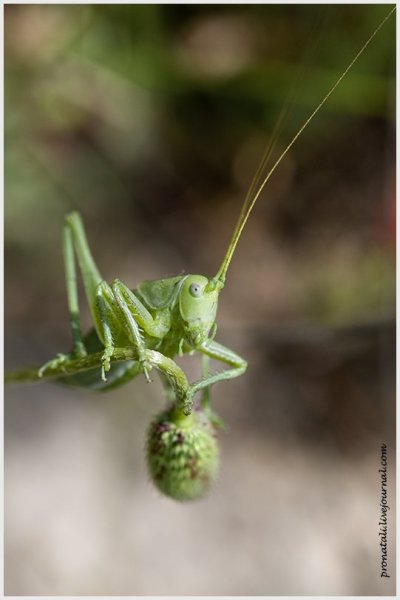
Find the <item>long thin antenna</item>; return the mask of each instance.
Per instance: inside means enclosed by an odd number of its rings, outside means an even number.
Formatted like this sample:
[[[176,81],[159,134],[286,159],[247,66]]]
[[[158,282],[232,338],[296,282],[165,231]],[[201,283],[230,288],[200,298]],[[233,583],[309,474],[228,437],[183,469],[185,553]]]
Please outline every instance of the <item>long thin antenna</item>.
[[[280,111],[272,132],[269,143],[261,160],[247,192],[238,221],[239,222],[246,212],[260,185],[263,180],[279,138],[294,102],[298,89],[300,81],[304,75],[306,61],[306,57],[310,55],[312,47],[315,46],[317,38],[316,34],[312,35],[317,29],[318,24],[321,20],[321,6],[316,14],[318,18],[314,18],[312,26],[312,30],[309,34],[308,42],[301,61],[300,66],[296,69],[296,73],[289,92]]]
[[[247,194],[245,201],[227,251],[219,270],[217,274],[208,284],[212,287],[217,287],[222,288],[225,282],[226,274],[233,255],[242,232],[252,210],[266,184],[280,163],[312,120],[324,105],[358,59],[396,9],[395,5],[385,17],[356,54],[350,63],[300,128],[272,166],[258,188],[253,198],[250,203],[250,193]],[[262,158],[261,169],[265,162],[265,157]],[[250,191],[254,190],[254,183],[253,181]],[[260,175],[260,167],[256,173]]]

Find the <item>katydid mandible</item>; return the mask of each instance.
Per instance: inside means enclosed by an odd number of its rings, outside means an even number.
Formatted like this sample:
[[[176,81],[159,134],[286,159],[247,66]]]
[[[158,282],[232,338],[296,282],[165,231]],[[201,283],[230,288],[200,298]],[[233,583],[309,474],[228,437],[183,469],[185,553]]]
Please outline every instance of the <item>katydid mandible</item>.
[[[242,375],[247,367],[246,361],[236,353],[215,341],[217,305],[220,293],[224,286],[229,265],[247,220],[268,180],[291,148],[343,79],[356,61],[394,11],[394,6],[357,53],[344,71],[303,124],[267,173],[263,174],[270,155],[267,151],[250,186],[228,248],[216,275],[210,278],[200,275],[186,275],[154,281],[145,281],[132,290],[116,278],[110,286],[102,277],[91,254],[80,215],[74,211],[66,217],[64,229],[64,257],[69,309],[73,340],[73,351],[66,355],[59,355],[39,369],[39,376],[43,376],[47,371],[65,367],[67,373],[68,364],[96,352],[101,352],[101,369],[93,369],[62,378],[65,383],[87,387],[96,390],[108,390],[124,383],[142,372],[150,382],[150,371],[154,366],[161,372],[168,392],[175,395],[180,410],[187,415],[192,411],[194,393],[203,389],[203,404],[207,404],[208,388],[215,383]],[[175,356],[199,351],[203,358],[203,377],[198,381],[189,385],[183,372],[173,360]],[[94,327],[84,338],[80,325],[74,252],[77,258]],[[223,362],[229,369],[213,374],[208,373],[209,358]],[[130,348],[133,360],[113,362],[123,348]]]

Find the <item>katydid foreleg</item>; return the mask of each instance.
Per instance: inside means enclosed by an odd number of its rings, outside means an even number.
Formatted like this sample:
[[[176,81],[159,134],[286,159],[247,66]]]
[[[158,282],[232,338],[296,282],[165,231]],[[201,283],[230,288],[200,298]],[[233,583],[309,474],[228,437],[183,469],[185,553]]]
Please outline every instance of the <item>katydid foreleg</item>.
[[[211,407],[211,393],[210,386],[205,386],[202,391],[200,403],[201,408],[207,416],[214,427],[218,429],[225,430],[227,429],[227,425],[215,412]],[[210,356],[203,353],[201,357],[202,369],[202,379],[205,380],[210,377]]]
[[[207,354],[202,354],[201,361],[201,365],[202,369],[201,371],[202,375],[202,379],[209,377],[210,371],[210,358]],[[210,406],[210,387],[208,386],[203,389],[201,397],[201,407],[206,411]]]
[[[199,352],[210,358],[223,362],[233,368],[212,374],[203,375],[200,380],[190,385],[186,397],[183,409],[186,414],[190,414],[192,407],[194,394],[200,390],[209,388],[209,386],[221,381],[231,379],[242,375],[247,369],[247,361],[231,350],[222,345],[212,340],[207,340],[203,345],[198,348]],[[209,392],[205,392],[205,401],[207,404]]]
[[[148,382],[151,382],[148,373],[152,366],[146,359],[145,354],[146,347],[142,331],[155,338],[162,339],[169,330],[170,322],[169,313],[165,312],[158,313],[158,318],[154,318],[133,292],[119,280],[114,280],[112,287],[113,293],[117,303],[122,313],[126,328],[131,341],[138,351],[138,359]]]

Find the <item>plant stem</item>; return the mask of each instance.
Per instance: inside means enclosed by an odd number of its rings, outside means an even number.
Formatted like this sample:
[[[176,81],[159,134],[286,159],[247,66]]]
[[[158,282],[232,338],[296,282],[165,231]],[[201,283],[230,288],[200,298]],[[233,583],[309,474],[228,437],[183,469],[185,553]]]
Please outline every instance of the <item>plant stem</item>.
[[[39,374],[40,368],[36,367],[15,371],[5,372],[5,383],[31,383],[54,379],[71,375],[94,368],[99,368],[99,378],[103,355],[102,351],[77,359],[68,360],[55,368],[48,367],[41,376]],[[150,365],[163,373],[167,378],[175,392],[178,406],[184,405],[190,386],[184,373],[180,367],[170,358],[156,351],[146,349],[145,354],[146,359]],[[111,362],[137,360],[137,352],[132,348],[114,348]]]
[[[40,367],[35,367],[14,371],[5,372],[5,383],[28,383],[39,382],[60,377],[64,377],[69,374],[74,374],[94,368],[101,368],[102,351],[74,360],[69,360],[56,368],[47,368],[43,374],[39,377],[39,371]],[[128,360],[135,360],[137,356],[133,349],[115,349],[114,354],[112,358],[112,362]]]

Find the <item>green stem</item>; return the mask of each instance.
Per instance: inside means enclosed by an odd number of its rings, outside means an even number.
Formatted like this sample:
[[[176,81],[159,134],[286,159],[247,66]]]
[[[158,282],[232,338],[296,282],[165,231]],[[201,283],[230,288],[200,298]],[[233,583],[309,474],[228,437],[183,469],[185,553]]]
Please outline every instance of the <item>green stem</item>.
[[[99,368],[99,378],[103,353],[99,352],[81,358],[67,361],[56,368],[47,368],[41,377],[39,374],[39,368],[31,368],[5,373],[5,383],[31,383],[44,381],[78,373],[84,371],[95,368]],[[178,402],[178,406],[185,402],[187,393],[190,387],[186,377],[184,373],[173,360],[156,351],[150,350],[145,350],[146,360],[154,367],[163,373],[168,379],[175,391]],[[116,348],[113,352],[112,362],[132,360],[137,360],[137,354],[136,350],[128,348]]]
[[[47,380],[74,374],[94,368],[101,367],[102,352],[100,352],[77,359],[67,361],[56,368],[47,368],[45,372],[40,377],[39,372],[39,367],[33,367],[21,370],[8,372],[5,373],[5,383],[24,383],[41,382]],[[116,349],[114,353],[113,360],[131,360],[136,358],[134,352],[128,349]]]

